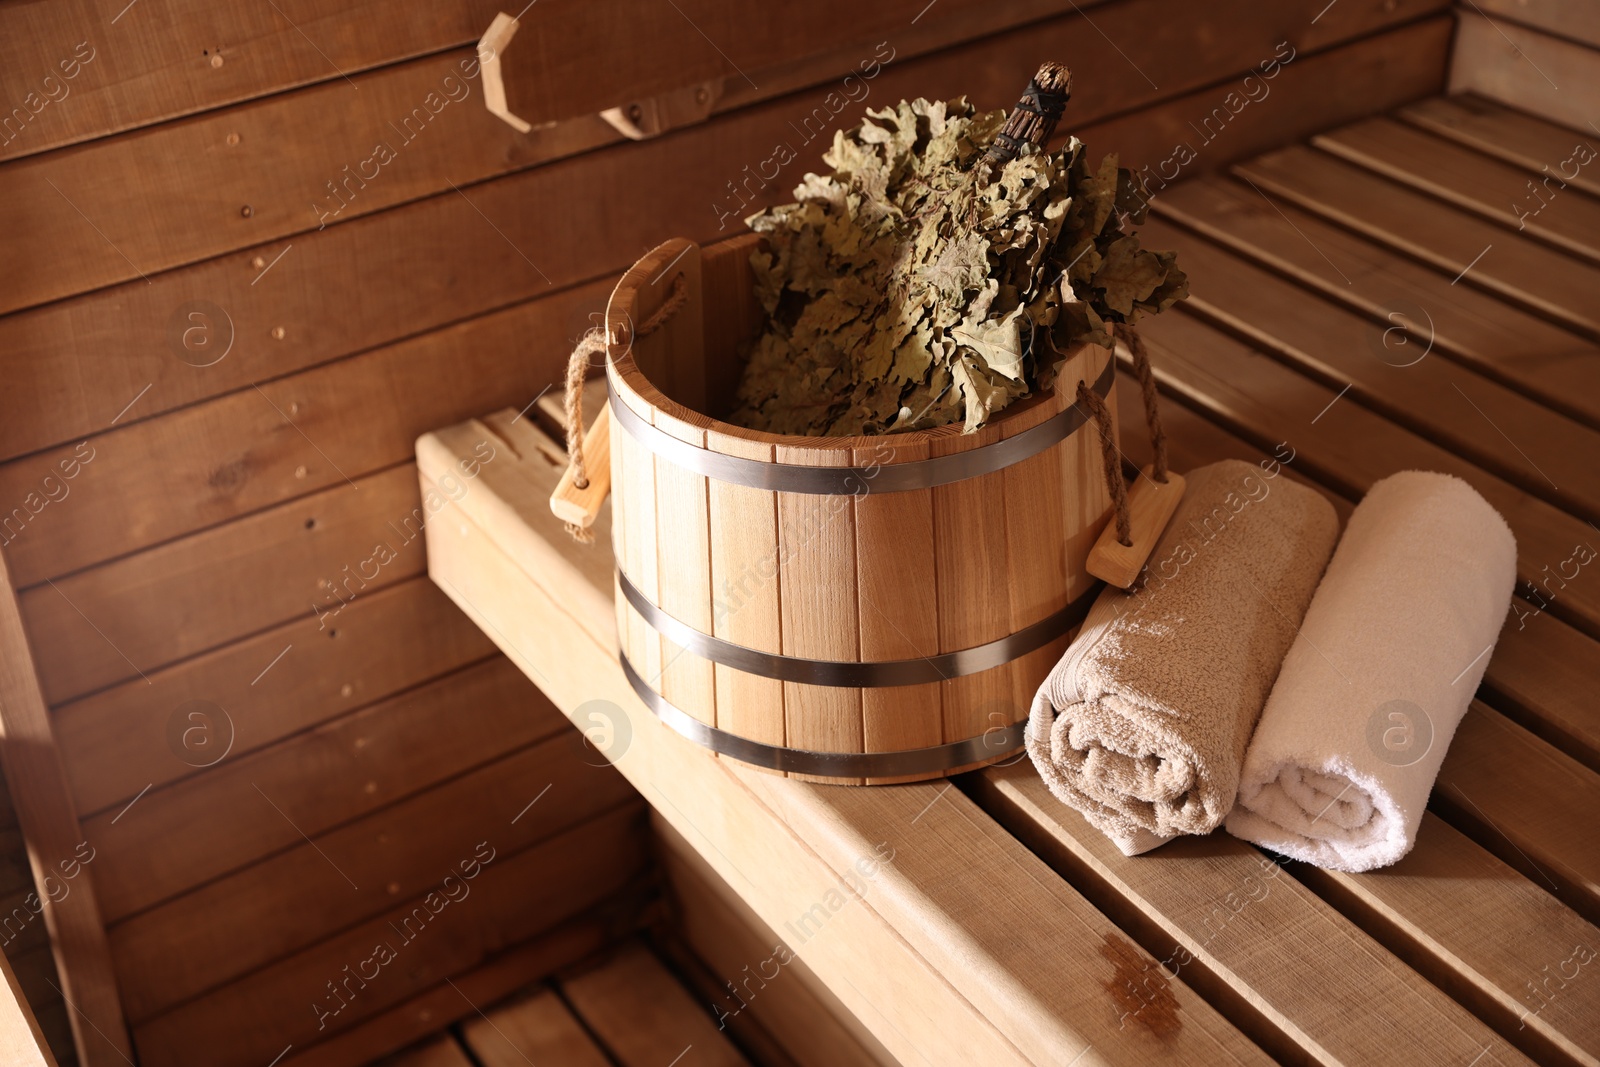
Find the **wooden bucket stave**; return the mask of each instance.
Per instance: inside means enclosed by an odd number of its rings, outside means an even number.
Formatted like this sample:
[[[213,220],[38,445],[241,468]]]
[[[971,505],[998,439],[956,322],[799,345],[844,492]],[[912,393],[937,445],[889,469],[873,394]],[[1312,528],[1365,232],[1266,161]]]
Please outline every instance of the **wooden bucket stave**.
[[[763,325],[747,258],[760,241],[752,235],[702,250],[691,241],[669,240],[635,264],[617,285],[607,310],[614,546],[618,569],[618,629],[623,661],[637,692],[671,726],[700,744],[765,769],[818,781],[855,784],[927,779],[994,762],[1016,752],[1032,694],[1062,651],[1095,583],[1083,564],[1110,511],[1093,427],[1073,429],[1082,419],[1067,389],[1017,404],[973,435],[956,426],[880,437],[808,438],[749,431],[700,414],[730,409],[740,369],[736,348]],[[1095,345],[1074,351],[1060,380],[1088,382],[1109,396],[1114,381],[1112,353]],[[688,300],[653,332],[634,334],[669,298],[681,284]],[[969,477],[961,474],[997,465],[1007,449],[1023,457]]]

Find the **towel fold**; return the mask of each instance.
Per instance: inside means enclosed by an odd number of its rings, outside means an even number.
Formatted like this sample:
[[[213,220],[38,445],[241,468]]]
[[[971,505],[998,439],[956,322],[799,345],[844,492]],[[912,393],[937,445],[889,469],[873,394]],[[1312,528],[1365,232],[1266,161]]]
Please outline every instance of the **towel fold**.
[[[1216,827],[1233,805],[1247,742],[1338,536],[1337,516],[1322,496],[1281,476],[1278,464],[1231,460],[1198,469],[1187,475],[1187,490],[1132,593],[1109,587],[1097,598],[1075,640],[1033,699],[1026,749],[1049,787],[1131,856],[1181,834],[1204,834]]]
[[[1392,864],[1409,851],[1450,740],[1483,675],[1507,611],[1515,579],[1516,550],[1513,535],[1499,514],[1465,482],[1449,475],[1407,470],[1376,483],[1354,513],[1279,675],[1246,756],[1237,807],[1226,821],[1228,832],[1286,855],[1327,868],[1356,872]]]

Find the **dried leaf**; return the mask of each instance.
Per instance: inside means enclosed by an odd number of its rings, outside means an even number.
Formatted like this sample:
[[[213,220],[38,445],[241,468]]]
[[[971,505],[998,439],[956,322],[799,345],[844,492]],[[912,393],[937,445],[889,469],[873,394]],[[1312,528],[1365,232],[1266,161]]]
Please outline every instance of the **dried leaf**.
[[[837,132],[824,158],[832,173],[806,175],[795,190],[796,203],[767,209],[747,220],[770,249],[752,256],[756,294],[768,316],[767,328],[751,347],[732,422],[780,433],[849,435],[893,432],[960,421],[969,433],[1012,402],[1053,386],[1066,351],[1082,341],[1111,345],[1106,324],[1161,310],[1188,292],[1173,254],[1145,251],[1124,228],[1124,219],[1142,219],[1142,203],[1129,175],[1109,156],[1092,172],[1075,137],[1055,154],[1028,145],[995,173],[980,158],[1005,120],[1005,112],[977,114],[965,100],[916,100],[869,112],[857,129]]]

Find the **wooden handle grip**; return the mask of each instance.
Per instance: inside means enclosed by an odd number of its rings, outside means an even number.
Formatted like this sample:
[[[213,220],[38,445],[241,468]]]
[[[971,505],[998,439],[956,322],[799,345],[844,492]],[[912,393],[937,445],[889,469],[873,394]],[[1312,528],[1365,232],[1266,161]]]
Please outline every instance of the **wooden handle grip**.
[[[1142,474],[1128,490],[1131,545],[1122,545],[1118,540],[1115,520],[1108,522],[1090,553],[1085,566],[1089,573],[1120,588],[1129,588],[1137,577],[1184,494],[1185,480],[1169,470],[1167,483],[1153,481],[1151,466],[1146,466]]]
[[[602,405],[584,438],[583,451],[588,484],[581,488],[575,484],[573,470],[569,465],[550,498],[551,510],[558,518],[586,530],[594,523],[603,502],[611,487],[611,466],[609,452],[609,441],[611,421],[608,402]]]

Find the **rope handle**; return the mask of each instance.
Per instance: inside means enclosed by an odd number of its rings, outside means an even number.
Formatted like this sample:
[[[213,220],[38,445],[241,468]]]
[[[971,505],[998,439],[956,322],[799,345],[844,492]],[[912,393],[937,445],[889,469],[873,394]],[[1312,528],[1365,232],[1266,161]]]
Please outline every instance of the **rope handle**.
[[[1077,398],[1097,424],[1102,453],[1103,475],[1114,506],[1117,542],[1125,547],[1132,547],[1131,511],[1127,486],[1122,474],[1121,454],[1117,444],[1110,410],[1103,399],[1080,380],[1077,389]],[[1159,413],[1157,389],[1147,350],[1137,331],[1129,323],[1118,323],[1115,330],[1127,343],[1141,390],[1147,425],[1151,436],[1153,455],[1151,478],[1162,485],[1168,484],[1167,444]]]
[[[585,458],[586,437],[583,416],[583,388],[595,355],[606,355],[609,345],[606,330],[592,326],[580,339],[568,359],[565,378],[564,403],[566,445],[569,459],[568,470],[562,481],[580,490],[588,489],[591,484]],[[633,342],[655,333],[688,302],[688,289],[684,273],[680,271],[674,276],[664,302],[634,330],[625,324],[618,327],[617,345],[630,347]],[[586,514],[584,522],[566,521],[566,531],[579,543],[590,543],[595,539],[590,524],[593,517]]]
[[[1126,590],[1132,587],[1184,494],[1185,478],[1169,471],[1166,438],[1160,419],[1157,389],[1147,350],[1137,332],[1129,324],[1119,323],[1115,330],[1126,341],[1141,391],[1146,420],[1150,432],[1153,457],[1130,488],[1122,476],[1121,456],[1115,437],[1111,412],[1105,401],[1079,381],[1077,398],[1093,419],[1099,432],[1104,479],[1114,506],[1115,521],[1104,528],[1084,563],[1088,573]]]

